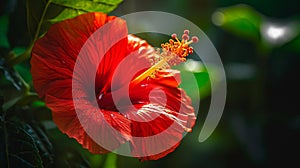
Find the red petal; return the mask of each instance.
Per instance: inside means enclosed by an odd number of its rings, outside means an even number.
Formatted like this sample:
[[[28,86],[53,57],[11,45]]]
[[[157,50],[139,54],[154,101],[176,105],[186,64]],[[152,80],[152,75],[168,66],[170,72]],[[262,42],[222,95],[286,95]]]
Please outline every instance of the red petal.
[[[125,22],[121,19],[111,22],[116,17],[109,17],[105,14],[97,13],[89,13],[59,23],[52,26],[44,37],[37,41],[32,51],[32,59],[31,59],[33,82],[36,90],[40,97],[45,98],[46,104],[52,111],[53,119],[59,128],[71,137],[74,138],[86,148],[95,153],[105,153],[107,150],[95,143],[83,128],[82,124],[94,134],[96,134],[96,139],[101,140],[111,151],[129,139],[130,131],[129,120],[120,114],[112,111],[100,111],[97,105],[95,106],[90,100],[96,99],[89,94],[96,91],[90,87],[95,78],[90,72],[93,69],[97,69],[99,60],[104,57],[98,69],[108,70],[98,74],[100,81],[97,83],[100,88],[105,86],[108,77],[112,71],[108,71],[113,59],[116,64],[127,53],[127,29]],[[81,71],[73,74],[75,63],[80,51],[84,53],[88,57],[78,59],[84,64]],[[77,97],[80,102],[73,102],[72,85],[72,77],[78,82],[73,89],[77,91]],[[112,23],[106,32],[101,34],[95,33],[98,28],[108,24],[105,23]],[[116,36],[126,37],[111,47],[109,46],[109,41]],[[111,126],[122,134],[117,134],[108,131]],[[76,113],[74,107],[74,103],[79,103],[79,108]],[[96,43],[86,43],[94,32],[91,40]],[[87,50],[81,51],[84,44],[86,44]],[[80,124],[77,113],[83,118]],[[103,53],[105,48],[110,48],[107,53]],[[104,125],[104,121],[110,125]]]
[[[147,42],[131,35],[128,35],[128,43],[126,55],[122,61],[116,66],[118,67],[113,66],[115,70],[111,78],[106,82],[110,84],[105,88],[102,88],[102,94],[100,91],[97,97],[101,94],[101,99],[98,100],[99,106],[104,109],[112,110],[116,110],[115,105],[120,103],[124,104],[124,101],[121,99],[119,100],[113,99],[112,94],[119,98],[123,98],[125,96],[130,94],[128,92],[129,88],[129,84],[133,77],[136,76],[137,72],[143,71],[151,66],[148,57],[155,50]],[[141,91],[138,95],[143,95]]]
[[[110,22],[116,18],[114,17],[109,17],[105,14],[99,13],[86,13],[88,14],[81,15],[73,19],[66,20],[52,26],[43,38],[39,39],[35,44],[32,51],[32,57],[31,61],[32,67],[31,71],[32,73],[34,86],[40,96],[44,97],[46,93],[53,94],[47,90],[57,85],[52,82],[59,80],[66,79],[72,79],[75,62],[83,46],[95,31],[105,24]],[[110,24],[111,29],[106,28],[106,32],[102,34],[97,34],[92,37],[95,44],[91,45],[86,45],[87,49],[81,52],[88,52],[84,62],[88,68],[83,70],[83,74],[78,74],[77,77],[86,82],[94,81],[94,76],[89,76],[89,70],[92,70],[99,66],[95,64],[101,58],[100,56],[105,54],[99,67],[99,69],[106,70],[102,73],[98,73],[97,77],[102,79],[97,81],[97,87],[104,87],[109,76],[111,76],[109,67],[113,61],[116,65],[126,53],[127,41],[127,29],[125,21],[119,19],[111,25]],[[106,53],[102,50],[109,45],[109,41],[116,36],[124,36],[125,38],[116,44]]]
[[[139,110],[131,109],[126,110],[126,115],[131,121],[131,132],[133,136],[131,141],[132,147],[132,155],[140,158],[143,160],[155,160],[160,158],[175,150],[182,138],[182,134],[186,131],[190,131],[194,124],[196,119],[193,107],[191,105],[191,101],[190,99],[183,90],[177,88],[179,82],[178,78],[179,72],[174,70],[169,70],[165,71],[162,71],[158,73],[156,78],[143,83],[138,87],[131,88],[130,92],[130,96],[133,102],[139,103],[144,102],[141,104],[135,104],[135,107]]]
[[[110,111],[101,111],[96,107],[92,106],[89,100],[81,99],[77,99],[79,105],[77,107],[77,114],[75,111],[74,106],[74,102],[69,100],[65,100],[48,95],[46,97],[47,106],[51,108],[53,117],[53,119],[62,132],[66,133],[70,137],[74,138],[87,149],[94,153],[106,153],[115,149],[121,144],[126,142],[130,137],[130,125],[129,120],[122,115],[116,112]],[[103,147],[99,146],[99,144],[103,144]],[[77,119],[80,118],[81,120]]]
[[[117,90],[117,89],[122,87],[125,85],[129,85],[130,81],[136,76],[138,72],[143,71],[151,66],[151,64],[149,60],[149,58],[154,51],[154,48],[147,43],[146,41],[132,35],[128,35],[128,43],[126,55],[126,58],[121,61],[123,62],[119,62],[118,66],[115,73],[114,72],[113,80],[115,80],[112,84],[113,90]]]

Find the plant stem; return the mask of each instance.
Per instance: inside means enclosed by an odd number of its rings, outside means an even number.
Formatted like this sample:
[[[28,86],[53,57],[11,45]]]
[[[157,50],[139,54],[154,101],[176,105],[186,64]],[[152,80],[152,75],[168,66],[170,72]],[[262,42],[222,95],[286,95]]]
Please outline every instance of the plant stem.
[[[106,168],[117,168],[117,163],[116,165],[117,159],[117,155],[114,153],[109,153],[109,155],[108,153],[103,167]]]
[[[14,67],[13,66],[22,62],[26,60],[30,57],[32,48],[33,48],[33,42],[26,50],[25,52],[18,56],[15,56],[8,60],[7,61],[7,62],[10,67]]]
[[[43,23],[44,21],[45,16],[47,12],[47,10],[49,6],[52,1],[50,0],[48,0],[46,4],[44,9],[43,10],[41,17],[38,23],[36,31],[34,35],[34,37],[26,51],[22,54],[16,57],[15,57],[9,61],[8,62],[9,65],[12,66],[13,66],[22,62],[26,60],[30,57],[32,49],[36,40],[38,39],[40,35],[40,31]],[[29,15],[29,11],[27,11],[27,18],[28,20]],[[27,25],[29,23],[27,20]],[[27,5],[28,5],[28,1],[27,0]],[[28,6],[27,7],[28,10]]]

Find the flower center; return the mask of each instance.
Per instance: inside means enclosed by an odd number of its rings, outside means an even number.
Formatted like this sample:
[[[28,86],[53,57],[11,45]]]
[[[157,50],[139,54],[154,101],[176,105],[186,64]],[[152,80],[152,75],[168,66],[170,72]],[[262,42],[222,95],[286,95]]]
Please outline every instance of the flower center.
[[[161,44],[162,49],[157,49],[156,53],[154,55],[153,59],[151,60],[152,66],[141,74],[131,81],[131,84],[137,84],[144,80],[145,79],[150,77],[154,78],[157,71],[160,70],[169,68],[171,66],[177,65],[181,63],[182,62],[186,61],[186,58],[188,55],[193,53],[193,49],[190,45],[190,44],[198,42],[198,38],[194,35],[190,41],[189,32],[189,30],[184,30],[184,32],[182,36],[182,40],[179,40],[176,34],[171,35],[172,39],[171,39],[167,42],[163,44]]]

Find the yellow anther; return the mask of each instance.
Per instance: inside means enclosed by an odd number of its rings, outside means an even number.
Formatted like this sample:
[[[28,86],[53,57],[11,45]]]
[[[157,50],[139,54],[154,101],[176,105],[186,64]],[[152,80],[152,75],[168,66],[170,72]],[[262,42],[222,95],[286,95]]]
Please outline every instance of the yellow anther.
[[[171,35],[172,39],[171,39],[167,42],[163,44],[161,44],[162,50],[157,49],[157,50],[154,56],[154,60],[150,60],[153,64],[153,66],[152,66],[140,75],[133,80],[132,79],[131,84],[137,84],[149,77],[151,77],[155,76],[156,71],[168,67],[176,65],[182,62],[186,61],[186,58],[188,55],[193,53],[193,48],[189,45],[193,43],[197,43],[199,39],[195,36],[192,37],[192,40],[189,41],[189,32],[188,30],[184,30],[184,34],[182,36],[182,40],[180,41],[175,33]]]

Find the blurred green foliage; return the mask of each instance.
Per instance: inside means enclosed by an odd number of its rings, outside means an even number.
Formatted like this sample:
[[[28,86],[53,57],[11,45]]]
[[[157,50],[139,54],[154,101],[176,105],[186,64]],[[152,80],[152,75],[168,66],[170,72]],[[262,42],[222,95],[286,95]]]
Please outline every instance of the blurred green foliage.
[[[256,42],[260,40],[260,27],[262,23],[262,19],[261,15],[252,8],[249,6],[242,4],[244,5],[239,5],[231,7],[220,9],[212,15],[212,21],[217,25],[241,37],[248,39],[250,39]]]
[[[270,51],[273,47],[283,46],[292,50],[294,50],[300,53],[299,47],[300,29],[300,22],[298,18],[293,18],[282,20],[268,17],[261,14],[251,7],[243,4],[219,9],[212,15],[212,20],[214,24],[221,27],[231,33],[237,36],[245,39],[250,40],[261,49]]]

